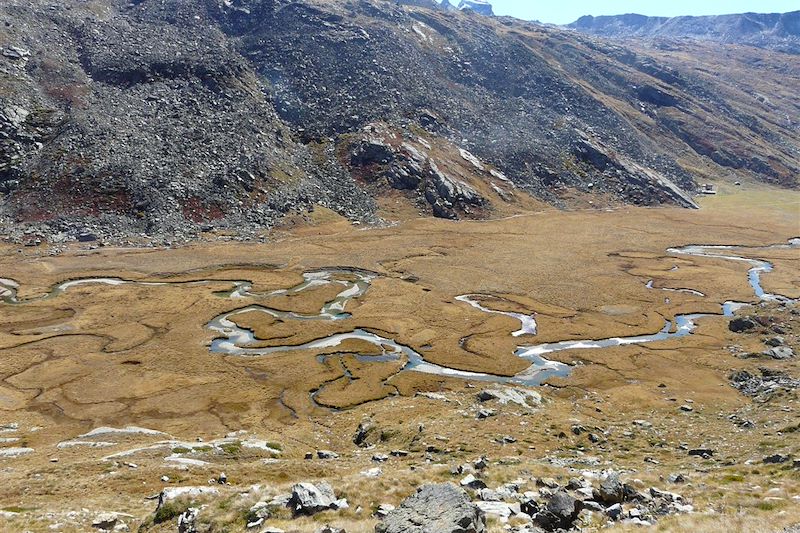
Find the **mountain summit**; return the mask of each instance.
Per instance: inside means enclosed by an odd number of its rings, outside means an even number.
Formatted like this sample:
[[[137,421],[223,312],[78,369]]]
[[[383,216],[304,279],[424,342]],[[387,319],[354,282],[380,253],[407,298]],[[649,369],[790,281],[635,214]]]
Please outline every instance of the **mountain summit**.
[[[651,17],[635,14],[595,17],[587,15],[566,26],[582,32],[606,37],[621,38],[691,38],[719,42],[727,44],[743,44],[795,54],[800,54],[800,11],[779,14],[762,14],[752,13],[712,16]]]

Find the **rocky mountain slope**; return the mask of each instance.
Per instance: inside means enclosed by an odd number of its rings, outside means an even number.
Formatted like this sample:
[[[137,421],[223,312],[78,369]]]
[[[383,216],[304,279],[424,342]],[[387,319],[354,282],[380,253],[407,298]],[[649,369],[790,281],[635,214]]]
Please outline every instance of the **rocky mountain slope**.
[[[385,215],[387,202],[404,204],[408,213],[454,218],[494,216],[542,201],[559,206],[693,204],[691,193],[703,180],[760,181],[795,188],[800,164],[797,97],[791,88],[800,84],[800,65],[795,56],[688,41],[655,48],[642,48],[512,19],[379,0],[106,0],[53,2],[9,0],[0,9],[0,191],[0,221],[11,239],[95,237],[189,238],[210,229],[252,234],[280,222],[285,215],[324,206],[352,220],[375,222]]]
[[[733,44],[743,44],[795,54],[800,54],[800,10],[795,12],[764,14],[752,13],[710,16],[651,17],[635,14],[629,14],[614,16],[584,16],[567,26],[585,33],[607,37],[622,38],[691,38]]]

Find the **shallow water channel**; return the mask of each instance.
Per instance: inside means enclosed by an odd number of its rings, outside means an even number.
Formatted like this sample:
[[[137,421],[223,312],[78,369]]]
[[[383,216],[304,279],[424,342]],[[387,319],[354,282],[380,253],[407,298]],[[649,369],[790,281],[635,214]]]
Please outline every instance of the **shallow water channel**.
[[[364,296],[377,274],[355,269],[324,269],[303,273],[304,281],[295,287],[264,293],[252,293],[252,283],[245,280],[203,280],[187,282],[142,282],[113,278],[89,278],[66,281],[55,286],[46,295],[25,299],[18,299],[19,285],[15,280],[0,278],[0,302],[15,305],[52,298],[74,287],[88,284],[157,286],[172,285],[198,285],[216,283],[231,283],[234,288],[219,295],[227,298],[266,300],[273,296],[294,294],[320,286],[334,284],[341,286],[341,291],[316,314],[305,314],[274,309],[264,305],[254,304],[219,315],[206,325],[217,336],[210,344],[210,350],[214,353],[246,357],[261,357],[280,352],[334,348],[349,340],[360,340],[380,348],[381,355],[355,355],[362,362],[401,361],[405,370],[473,380],[530,385],[538,385],[552,376],[568,376],[571,366],[546,359],[545,355],[563,350],[593,349],[653,342],[683,337],[692,333],[697,327],[696,321],[711,314],[694,313],[677,315],[666,322],[661,330],[653,334],[601,339],[574,340],[541,344],[521,344],[515,351],[516,356],[531,363],[526,370],[512,377],[457,370],[426,361],[423,354],[396,341],[362,329],[336,334],[299,345],[261,347],[251,330],[238,326],[233,319],[237,315],[250,312],[262,312],[284,321],[343,321],[352,317],[345,309],[350,301]],[[667,250],[670,255],[717,258],[749,264],[748,280],[755,297],[762,301],[795,302],[785,296],[766,292],[761,285],[761,274],[773,271],[773,265],[765,260],[734,255],[745,248],[736,246],[691,245]],[[521,328],[509,334],[515,337],[533,336],[537,334],[536,316],[490,309],[478,301],[489,296],[469,294],[459,296],[455,299],[483,312],[508,316],[520,322]],[[720,314],[728,316],[748,303],[728,301],[721,305]],[[766,247],[800,249],[800,239],[793,239],[788,243]],[[683,288],[661,290],[684,292],[704,297],[700,291]],[[652,279],[646,286],[653,289]],[[321,355],[320,361],[332,356]]]

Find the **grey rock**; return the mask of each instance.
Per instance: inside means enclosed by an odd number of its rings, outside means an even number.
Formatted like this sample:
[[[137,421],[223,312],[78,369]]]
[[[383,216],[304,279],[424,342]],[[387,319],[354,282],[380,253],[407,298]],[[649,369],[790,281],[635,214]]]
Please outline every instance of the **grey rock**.
[[[678,484],[686,483],[686,478],[683,474],[679,473],[675,473],[677,474],[672,474],[668,477],[668,481],[671,483]]]
[[[353,443],[360,447],[367,447],[376,444],[380,441],[380,431],[374,423],[370,420],[365,420],[360,423],[353,438]]]
[[[326,525],[321,528],[317,529],[316,533],[346,533],[345,529],[332,526],[328,525]]]
[[[570,529],[577,518],[580,511],[580,506],[577,500],[565,492],[559,491],[549,497],[543,510],[539,511],[533,518],[536,523],[548,531],[553,531],[561,529]]]
[[[538,478],[535,483],[540,486],[546,487],[551,489],[555,489],[559,488],[558,482],[553,478],[547,477],[542,478]]]
[[[263,520],[269,518],[271,515],[270,504],[264,501],[260,501],[253,505],[249,510],[250,515],[257,520]]]
[[[519,500],[519,486],[515,483],[507,483],[503,485],[496,488],[495,492],[503,501]]]
[[[481,480],[477,478],[472,474],[467,474],[460,482],[461,487],[466,487],[478,490],[487,488],[486,483]]]
[[[479,508],[472,504],[464,491],[452,484],[446,483],[421,486],[415,494],[403,501],[399,508],[389,512],[385,518],[375,528],[375,533],[482,533],[486,532],[485,514]]]
[[[730,331],[737,333],[740,333],[754,329],[759,325],[756,322],[748,317],[736,317],[730,321],[728,326]]]
[[[471,464],[465,463],[460,465],[457,465],[451,468],[450,472],[454,475],[458,475],[475,474],[477,470]]]
[[[339,455],[336,453],[332,451],[328,450],[318,450],[316,453],[318,458],[320,459],[327,460],[338,459]]]
[[[322,482],[316,485],[306,482],[295,484],[292,488],[292,492],[289,506],[295,515],[311,515],[322,511],[331,509],[337,506],[337,499],[331,486],[326,482]]]
[[[14,46],[7,46],[2,52],[2,56],[12,59],[23,59],[29,57],[31,52],[26,49],[20,47]]]
[[[193,498],[209,496],[215,496],[219,494],[219,490],[213,487],[199,486],[188,486],[186,487],[172,487],[163,489],[159,494],[158,499],[157,509],[160,509],[164,505],[169,502],[179,498]]]
[[[714,450],[707,448],[695,448],[688,451],[688,456],[697,456],[701,457],[705,459],[711,458],[714,454]]]
[[[780,391],[792,391],[800,388],[800,380],[795,379],[784,372],[766,368],[760,368],[760,376],[751,373],[745,370],[734,372],[730,377],[731,385],[742,393],[759,401],[766,401]]]
[[[491,409],[480,409],[477,414],[477,418],[480,419],[485,419],[491,417],[496,416],[497,412],[495,410]]]
[[[619,475],[615,473],[611,473],[601,479],[601,481],[597,492],[598,494],[598,500],[606,504],[611,505],[624,502],[625,493],[624,486],[620,479]]]
[[[377,508],[375,512],[375,516],[382,518],[386,516],[392,511],[396,509],[395,505],[387,504],[380,504]]]
[[[582,488],[587,488],[591,486],[591,484],[583,478],[570,478],[567,484],[566,488],[570,490],[576,490]]]
[[[92,527],[98,529],[106,531],[111,530],[118,524],[119,520],[117,514],[113,513],[101,513],[94,518],[92,522]]]
[[[488,488],[478,490],[477,495],[478,499],[485,502],[498,502],[503,500],[500,494],[496,491]]]
[[[785,344],[785,340],[784,337],[780,336],[775,336],[766,340],[765,343],[767,345],[773,347],[783,346]]]
[[[197,521],[199,514],[199,509],[195,508],[189,508],[178,517],[178,533],[198,533],[197,525]]]
[[[380,173],[422,210],[448,216],[484,216],[491,193],[489,176],[446,154],[435,163],[444,180],[433,174],[420,147],[403,148],[417,134],[433,146],[456,139],[489,168],[489,162],[513,184],[547,202],[563,206],[562,191],[593,191],[611,200],[644,205],[667,203],[690,206],[694,203],[674,190],[694,190],[692,174],[678,164],[668,147],[688,142],[689,169],[697,166],[697,156],[752,173],[758,178],[787,184],[798,172],[798,158],[791,144],[795,131],[783,98],[759,107],[769,128],[748,128],[759,142],[738,144],[735,155],[725,148],[739,139],[726,133],[753,126],[740,101],[731,101],[724,77],[688,76],[645,50],[630,51],[623,45],[588,42],[554,27],[536,26],[543,43],[564,42],[567,46],[520,47],[516,34],[523,22],[443,14],[423,9],[405,9],[390,1],[293,3],[274,0],[124,1],[111,18],[99,20],[91,3],[29,0],[1,12],[6,32],[0,64],[12,82],[5,85],[4,102],[39,110],[19,128],[0,126],[10,141],[0,148],[0,188],[9,197],[0,206],[2,221],[44,209],[55,219],[42,224],[32,217],[20,223],[47,229],[45,237],[86,223],[84,204],[102,206],[94,232],[102,242],[136,234],[154,242],[184,242],[209,227],[248,235],[274,225],[286,214],[325,206],[354,221],[377,222],[375,197],[383,192],[366,179],[373,162],[384,167]],[[25,52],[5,45],[22,43],[63,67],[56,80],[37,64],[23,70]],[[346,144],[354,139],[380,142],[360,173],[352,166]],[[651,106],[671,105],[671,98],[686,103],[687,120],[653,119]],[[709,110],[701,118],[719,119],[712,143],[691,110],[700,108]],[[410,28],[422,25],[453,45],[434,47]],[[398,133],[392,144],[364,129],[379,122]],[[797,27],[796,16],[770,24],[784,33]],[[594,94],[605,94],[627,105],[610,106]],[[603,142],[583,139],[585,132],[602,131]],[[432,6],[432,0],[402,0],[407,4]],[[489,3],[470,0],[472,8],[487,9]],[[53,81],[62,81],[58,94],[51,94]],[[768,69],[752,64],[754,77]],[[736,68],[745,68],[744,60],[735,56]],[[764,82],[764,101],[773,94]],[[536,47],[547,47],[546,60]],[[575,166],[561,164],[575,156]],[[8,222],[14,233],[23,228]],[[76,186],[59,188],[64,180]]]
[[[475,503],[476,506],[487,515],[499,517],[502,519],[507,519],[519,513],[520,511],[520,505],[517,503],[511,503],[511,504],[499,501],[480,501]]]
[[[785,346],[779,346],[768,349],[762,353],[777,360],[781,360],[790,359],[795,357],[795,354],[791,347]]]
[[[609,518],[613,520],[617,520],[621,517],[623,510],[621,504],[617,503],[605,509],[606,514]]]
[[[285,493],[277,495],[271,499],[268,503],[270,508],[274,508],[289,507],[292,500],[292,493]]]
[[[604,512],[605,508],[600,503],[590,500],[584,500],[582,503],[582,507],[591,511],[596,512]]]
[[[652,486],[649,491],[650,494],[653,499],[660,499],[664,500],[668,502],[680,502],[684,499],[680,495],[670,492],[660,490]]]

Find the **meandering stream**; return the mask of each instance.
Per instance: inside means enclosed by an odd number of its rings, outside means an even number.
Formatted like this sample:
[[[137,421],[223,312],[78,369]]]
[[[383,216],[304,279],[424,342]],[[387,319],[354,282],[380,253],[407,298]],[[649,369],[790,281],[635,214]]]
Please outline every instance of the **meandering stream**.
[[[522,373],[509,377],[458,370],[431,363],[419,352],[394,340],[360,329],[347,333],[341,333],[296,346],[253,347],[257,342],[252,331],[237,326],[230,318],[238,313],[261,311],[276,317],[306,320],[339,320],[350,317],[344,311],[347,301],[365,294],[370,279],[362,278],[358,290],[347,288],[333,301],[340,303],[337,314],[327,313],[325,307],[319,315],[301,316],[260,306],[252,306],[218,317],[208,327],[224,336],[212,342],[212,351],[241,356],[261,356],[279,352],[337,347],[347,340],[358,339],[379,347],[383,353],[379,356],[357,356],[363,361],[408,360],[403,369],[457,378],[529,385],[538,385],[552,376],[568,376],[571,366],[546,359],[545,355],[559,351],[581,349],[596,349],[618,346],[649,343],[683,337],[693,333],[699,319],[714,315],[707,313],[678,314],[671,320],[666,320],[662,329],[654,334],[598,339],[574,340],[532,345],[519,345],[514,354],[532,364]],[[692,245],[668,250],[669,254],[718,258],[749,263],[748,279],[756,297],[762,300],[788,302],[795,301],[781,295],[767,293],[761,286],[760,274],[772,271],[773,265],[767,261],[732,255],[740,246],[704,246]],[[538,334],[535,316],[489,309],[478,301],[483,295],[470,294],[456,297],[457,301],[463,302],[483,312],[508,316],[520,321],[521,328],[511,333],[514,337]],[[720,314],[731,317],[737,309],[750,304],[744,302],[726,301],[721,305]],[[666,288],[662,290],[688,293],[702,297],[706,295],[693,289]],[[800,239],[794,239],[787,244],[773,245],[774,248],[800,248]],[[296,292],[305,289],[302,285],[290,290]],[[652,280],[647,283],[647,288],[653,288]],[[327,271],[331,277],[335,272]]]
[[[92,284],[118,285],[133,284],[142,286],[193,285],[231,283],[232,289],[218,295],[228,298],[266,300],[275,296],[295,294],[316,287],[332,284],[341,285],[342,290],[317,313],[307,314],[278,310],[257,303],[217,316],[206,327],[217,335],[209,345],[213,353],[246,357],[259,357],[281,352],[338,347],[347,340],[363,341],[380,348],[380,355],[355,355],[362,362],[400,361],[404,370],[465,379],[529,385],[538,385],[552,376],[568,376],[571,366],[548,360],[545,355],[564,350],[593,349],[653,342],[683,337],[692,333],[697,327],[696,320],[713,315],[706,313],[680,314],[666,321],[662,329],[654,334],[602,339],[571,340],[552,343],[519,345],[515,352],[516,356],[531,363],[525,371],[510,377],[454,369],[427,361],[422,353],[394,340],[363,329],[340,333],[299,345],[262,347],[252,331],[236,324],[234,317],[248,312],[261,312],[284,321],[342,321],[352,317],[346,310],[348,303],[365,295],[377,274],[354,269],[325,269],[305,273],[303,282],[292,288],[260,293],[253,292],[251,282],[244,280],[203,280],[184,282],[143,282],[112,278],[89,278],[66,281],[55,286],[44,296],[22,299],[18,298],[19,285],[15,280],[0,278],[0,302],[16,305],[52,298],[76,286]],[[734,255],[743,246],[691,245],[667,250],[670,255],[714,258],[749,263],[748,280],[756,299],[789,303],[798,301],[782,295],[765,292],[761,284],[761,274],[773,271],[773,265],[768,261]],[[538,331],[535,316],[497,310],[486,307],[477,300],[489,296],[469,294],[458,296],[457,300],[483,312],[508,316],[520,321],[520,329],[510,333],[513,337],[535,336]],[[727,301],[721,305],[719,314],[730,316],[738,309],[749,304],[743,302]],[[800,239],[793,239],[787,243],[765,247],[800,249]],[[680,288],[663,290],[689,293],[702,298],[706,295],[693,289]],[[653,290],[653,279],[645,285]],[[320,361],[330,356],[322,355]]]

